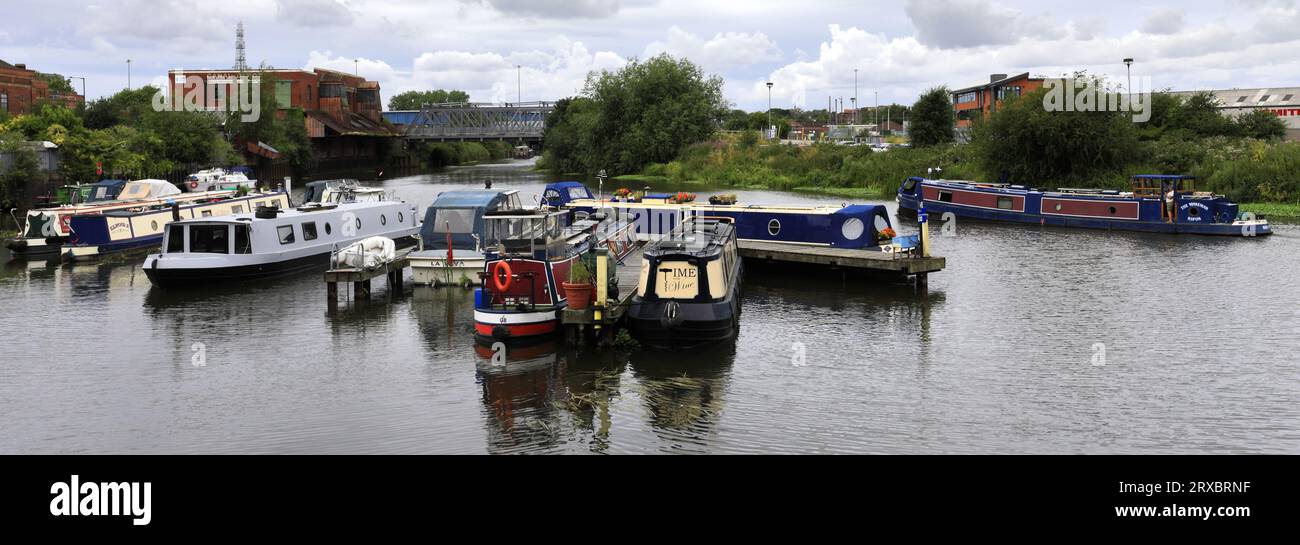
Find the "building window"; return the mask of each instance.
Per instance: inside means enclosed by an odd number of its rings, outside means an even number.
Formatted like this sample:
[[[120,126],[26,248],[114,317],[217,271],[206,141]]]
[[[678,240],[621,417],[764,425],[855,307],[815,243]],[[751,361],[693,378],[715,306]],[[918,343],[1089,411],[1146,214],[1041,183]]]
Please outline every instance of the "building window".
[[[1259,101],[1260,103],[1267,102],[1269,99],[1271,95],[1263,95]]]
[[[1247,98],[1247,96],[1240,96],[1236,102],[1239,103],[1240,103],[1244,102]]]
[[[9,112],[9,103],[8,96],[7,92],[0,91],[0,111]]]
[[[1283,102],[1287,102],[1291,100],[1292,99],[1294,95],[1292,94],[1288,94],[1284,96],[1282,100]]]
[[[977,93],[975,92],[967,92],[959,94],[956,98],[955,103],[961,103],[972,102],[976,101]]]

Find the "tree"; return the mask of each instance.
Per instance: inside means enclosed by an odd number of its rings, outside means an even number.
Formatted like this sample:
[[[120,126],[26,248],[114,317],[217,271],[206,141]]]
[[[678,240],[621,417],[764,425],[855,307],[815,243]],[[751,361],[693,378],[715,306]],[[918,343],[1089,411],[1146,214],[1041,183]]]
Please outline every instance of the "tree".
[[[1237,136],[1237,127],[1219,111],[1219,102],[1213,94],[1207,91],[1195,93],[1184,99],[1168,123],[1171,128],[1185,130],[1202,137],[1221,136]]]
[[[72,87],[68,79],[59,74],[53,73],[38,73],[37,78],[45,82],[50,90],[62,94],[66,93],[75,95],[75,91]]]
[[[544,155],[542,163],[553,172],[562,173],[579,173],[587,170],[587,165],[596,162],[588,156],[593,146],[590,138],[598,113],[596,105],[591,99],[582,97],[560,99],[555,105],[555,109],[547,117],[544,122],[543,143]]]
[[[1129,112],[1109,111],[1049,111],[1043,106],[1048,89],[1039,89],[1016,99],[1006,101],[999,110],[983,121],[977,120],[972,129],[971,140],[975,156],[985,171],[1007,181],[1035,185],[1053,182],[1065,182],[1082,185],[1097,185],[1104,175],[1116,173],[1136,158],[1138,148],[1136,131]],[[919,103],[913,122],[913,139],[916,134],[916,124],[922,116]]]
[[[1285,122],[1275,114],[1267,110],[1258,109],[1236,117],[1235,122],[1238,133],[1243,136],[1264,140],[1279,140],[1285,137],[1287,128]]]
[[[25,137],[20,132],[8,132],[0,136],[0,152],[12,156],[12,163],[5,172],[0,173],[0,209],[17,208],[25,208],[27,204],[28,189],[43,179],[36,153],[25,144]]]
[[[453,103],[464,103],[469,102],[469,96],[466,92],[458,90],[447,90],[439,89],[431,91],[408,91],[390,97],[388,107],[389,111],[400,110],[420,110],[424,104]]]
[[[88,104],[83,117],[85,126],[90,129],[105,129],[115,125],[136,123],[154,112],[152,103],[154,95],[160,90],[156,87],[150,86],[145,86],[138,89],[120,91],[111,96],[95,100]]]
[[[953,133],[954,121],[951,93],[946,86],[942,86],[929,89],[920,97],[912,108],[910,120],[910,135],[912,144],[917,147],[925,147],[951,143],[954,139]]]
[[[636,172],[650,163],[666,163],[674,159],[687,145],[709,139],[727,111],[722,96],[722,80],[716,76],[706,76],[699,67],[688,60],[659,55],[646,61],[633,60],[616,72],[605,72],[589,74],[581,99],[574,99],[568,110],[589,100],[593,111],[587,111],[584,105],[576,111],[567,111],[549,125],[547,143],[547,167],[591,174],[604,168],[612,175]]]

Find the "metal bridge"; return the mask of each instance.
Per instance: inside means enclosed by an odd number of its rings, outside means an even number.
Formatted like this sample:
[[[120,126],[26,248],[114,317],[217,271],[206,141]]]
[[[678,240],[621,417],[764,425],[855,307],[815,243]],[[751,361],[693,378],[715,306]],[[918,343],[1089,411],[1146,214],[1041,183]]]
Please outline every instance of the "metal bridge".
[[[385,116],[391,122],[404,126],[404,136],[409,139],[426,140],[511,140],[538,141],[542,136],[545,118],[554,108],[554,102],[498,103],[456,103],[426,104],[419,111],[385,112]]]

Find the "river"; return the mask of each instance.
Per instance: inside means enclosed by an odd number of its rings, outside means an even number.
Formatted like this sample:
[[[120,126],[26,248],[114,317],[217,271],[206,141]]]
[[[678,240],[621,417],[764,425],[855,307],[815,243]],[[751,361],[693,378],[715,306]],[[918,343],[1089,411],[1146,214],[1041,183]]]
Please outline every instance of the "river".
[[[948,258],[948,269],[931,276],[927,296],[903,286],[749,268],[737,343],[698,353],[568,351],[552,343],[512,351],[502,366],[472,340],[471,291],[415,287],[390,301],[381,280],[369,303],[344,302],[330,312],[320,274],[193,292],[165,292],[151,287],[137,260],[75,265],[14,261],[0,249],[0,453],[1300,453],[1300,288],[1300,227],[1280,224],[1271,238],[1244,240],[966,223],[933,240],[934,252]],[[496,189],[517,189],[530,202],[546,181],[521,161],[369,182],[423,208],[442,190],[479,187],[490,177]],[[729,191],[752,203],[840,203],[843,199],[761,191]],[[704,186],[670,188],[710,194]]]

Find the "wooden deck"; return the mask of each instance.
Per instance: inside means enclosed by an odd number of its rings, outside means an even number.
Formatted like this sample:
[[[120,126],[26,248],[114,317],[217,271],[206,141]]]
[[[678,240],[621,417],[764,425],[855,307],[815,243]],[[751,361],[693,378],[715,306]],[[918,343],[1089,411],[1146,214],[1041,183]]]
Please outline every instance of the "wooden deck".
[[[561,312],[561,323],[566,332],[566,337],[591,326],[597,326],[612,335],[613,328],[623,317],[638,287],[643,248],[639,247],[626,256],[615,272],[618,282],[618,297],[611,297],[604,306],[597,305],[595,301],[586,309],[580,310],[566,309]],[[570,342],[577,340],[571,338]]]
[[[383,266],[372,269],[346,268],[336,268],[327,270],[324,274],[324,280],[327,285],[327,294],[329,302],[335,302],[337,298],[337,285],[341,282],[353,284],[354,297],[358,300],[368,299],[371,292],[371,280],[376,277],[387,275],[390,292],[401,292],[403,270],[410,266],[410,257],[411,249],[398,250],[394,259]]]
[[[897,256],[874,249],[847,249],[808,245],[775,243],[743,240],[739,242],[740,255],[745,259],[822,266],[832,268],[856,269],[870,272],[891,273],[908,276],[915,275],[923,275],[942,270],[946,265],[946,258],[938,256],[927,257],[902,255]]]

